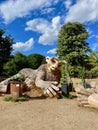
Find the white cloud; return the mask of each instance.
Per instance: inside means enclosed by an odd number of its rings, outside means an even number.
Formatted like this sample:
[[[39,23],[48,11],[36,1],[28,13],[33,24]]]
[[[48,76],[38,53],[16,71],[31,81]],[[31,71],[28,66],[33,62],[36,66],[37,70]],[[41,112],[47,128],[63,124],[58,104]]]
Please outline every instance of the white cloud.
[[[34,42],[33,38],[31,38],[27,41],[25,42],[15,42],[17,43],[12,45],[14,46],[12,46],[15,52],[16,51],[26,51],[30,50],[33,46]]]
[[[72,0],[66,0],[64,3],[66,8],[69,9],[72,3]]]
[[[97,21],[98,19],[98,0],[77,0],[77,3],[70,7],[70,8],[65,19],[65,23],[66,22],[72,21],[70,22],[77,21],[82,22]]]
[[[53,49],[52,49],[48,51],[47,50],[47,54],[51,54],[55,55],[56,53],[56,48],[55,48]]]
[[[41,12],[42,14],[46,14],[51,12],[55,10],[55,8],[44,8],[46,9],[42,9]]]
[[[94,51],[98,50],[98,43],[94,43],[91,47],[93,51]]]
[[[16,18],[20,18],[25,16],[29,14],[30,14],[30,12],[35,10],[38,9],[42,9],[43,7],[46,8],[44,7],[49,7],[53,4],[55,4],[59,1],[57,0],[53,0],[55,1],[49,0],[36,0],[38,1],[34,0],[8,0],[0,4],[0,16],[4,19],[5,23],[8,23],[16,19]]]
[[[56,16],[58,17],[54,17],[51,22],[48,21],[44,19],[40,19],[40,18],[29,21],[25,24],[28,26],[24,29],[26,30],[30,30],[35,31],[40,33],[41,35],[39,38],[39,43],[40,43],[44,45],[53,45],[54,43],[55,41],[56,43],[58,32],[61,26],[60,21],[60,16]]]
[[[86,29],[90,36],[91,35],[93,34],[93,31],[89,28]]]
[[[87,30],[89,33],[89,37],[87,38],[92,39],[93,38],[97,40],[98,39],[98,35],[96,35],[94,30],[92,30],[89,28],[87,28]]]
[[[28,21],[26,24],[28,26],[24,29],[27,31],[28,30],[36,31],[40,33],[44,33],[45,27],[46,29],[49,24],[50,23],[46,20],[41,18],[36,18],[36,19]]]

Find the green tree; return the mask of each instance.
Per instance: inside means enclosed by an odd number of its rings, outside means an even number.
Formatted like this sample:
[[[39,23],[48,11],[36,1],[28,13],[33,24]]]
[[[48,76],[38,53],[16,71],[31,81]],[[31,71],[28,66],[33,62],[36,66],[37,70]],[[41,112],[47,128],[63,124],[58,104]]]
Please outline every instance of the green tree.
[[[86,41],[86,40],[88,37],[88,33],[86,29],[86,26],[85,25],[78,22],[68,22],[68,23],[62,26],[60,32],[59,30],[57,45],[57,55],[58,55],[60,59],[65,59],[69,65],[74,67],[74,70],[76,70],[77,66],[86,66],[86,63],[88,59],[88,55],[87,54],[90,50],[89,44]]]
[[[2,75],[3,70],[3,66],[10,58],[11,57],[12,45],[14,42],[13,43],[13,39],[9,34],[8,36],[4,36],[2,35],[6,32],[5,31],[4,29],[0,29],[0,75]]]
[[[13,58],[4,65],[3,70],[4,68],[4,73],[5,75],[9,75],[10,76],[15,74],[20,70],[24,68],[28,68],[29,66],[28,67],[28,62],[26,56],[22,54],[19,52],[17,52],[14,57],[15,58]]]
[[[37,69],[41,64],[45,63],[45,57],[39,54],[31,54],[28,56],[26,56],[19,52],[17,52],[12,59],[5,64],[4,65],[3,70],[4,68],[4,74],[8,76],[14,75],[15,74],[20,70],[24,68],[28,68]]]
[[[89,63],[91,67],[90,72],[90,74],[93,76],[91,77],[96,77],[97,76],[98,78],[98,51],[94,52],[91,52],[89,56]]]
[[[33,69],[37,69],[41,64],[45,63],[45,57],[43,55],[37,54],[31,54],[27,56],[28,63],[29,67]]]

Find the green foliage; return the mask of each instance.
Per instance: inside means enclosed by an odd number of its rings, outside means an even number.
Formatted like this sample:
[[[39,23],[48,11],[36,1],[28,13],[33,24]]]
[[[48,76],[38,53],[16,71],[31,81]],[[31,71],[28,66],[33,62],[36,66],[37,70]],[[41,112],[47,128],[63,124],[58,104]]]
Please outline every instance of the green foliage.
[[[67,73],[65,64],[62,64],[61,69],[61,83],[67,83],[67,74],[65,73]]]
[[[85,78],[85,68],[84,67],[80,67],[79,72],[79,76],[82,80],[82,82]]]
[[[7,96],[3,99],[6,101],[11,101],[12,99],[12,97],[11,96]]]
[[[60,79],[61,84],[67,84],[68,86],[69,88],[70,86],[70,91],[73,91],[71,90],[73,82],[72,81],[70,76],[73,69],[69,64],[68,66],[68,63],[64,60],[60,61],[62,62],[61,71],[61,81]]]
[[[14,98],[10,96],[7,96],[3,99],[8,102],[10,101],[15,102],[23,101],[27,101],[30,97],[27,95],[23,95],[17,98]]]
[[[5,63],[3,67],[4,73],[4,74],[10,76],[15,74],[19,72],[17,71],[19,71],[24,68],[28,68],[37,69],[43,62],[44,64],[45,58],[45,57],[41,55],[37,54],[32,54],[28,56],[26,56],[19,52],[17,52],[14,56],[14,57],[10,59],[11,60],[6,63],[6,65]]]
[[[57,46],[57,55],[58,55],[60,59],[66,59],[66,60],[70,66],[73,66],[74,68],[78,65],[82,66],[86,66],[86,63],[88,62],[85,62],[88,57],[87,52],[91,51],[89,45],[86,41],[86,40],[88,37],[88,33],[85,28],[85,25],[78,22],[68,22],[68,23],[62,26],[60,31],[59,32]]]
[[[65,98],[70,99],[76,98],[72,95],[70,94],[68,95],[61,95],[61,98]]]
[[[81,84],[85,87],[86,87],[86,81],[85,80],[86,76],[86,72],[85,67],[79,67],[79,70],[78,75],[81,80]]]
[[[8,78],[10,77],[6,76],[0,76],[0,82],[7,79]]]
[[[12,45],[14,42],[13,43],[13,38],[9,35],[4,37],[3,35],[5,32],[5,30],[4,29],[0,29],[0,74],[2,74],[3,70],[3,66],[6,62],[10,60],[11,57]]]
[[[42,64],[45,63],[45,57],[43,55],[37,54],[29,54],[31,55],[27,56],[27,59],[29,68],[36,69]]]
[[[10,75],[10,76],[15,74],[20,70],[24,68],[30,67],[28,65],[28,63],[26,58],[27,57],[22,54],[18,52],[17,52],[13,58],[5,64],[3,68],[4,70],[4,74],[6,75]]]
[[[98,51],[94,52],[91,52],[89,58],[89,62],[90,68],[91,68],[89,72],[92,76],[93,77],[98,77]]]

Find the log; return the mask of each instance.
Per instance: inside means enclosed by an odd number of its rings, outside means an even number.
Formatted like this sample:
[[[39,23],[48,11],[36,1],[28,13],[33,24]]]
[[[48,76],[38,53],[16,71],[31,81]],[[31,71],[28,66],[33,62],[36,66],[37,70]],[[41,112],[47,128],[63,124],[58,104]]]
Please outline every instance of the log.
[[[90,95],[97,93],[96,92],[96,91],[95,87],[91,88],[85,88],[81,85],[78,85],[75,89],[78,102],[78,104],[79,106],[88,107],[90,106],[97,107],[96,103],[94,99],[95,98]],[[97,102],[98,102],[98,101],[97,100]]]
[[[93,89],[87,88],[87,89],[82,86],[83,85],[78,85],[75,89],[76,93],[82,95],[89,96],[95,92],[95,90]]]
[[[91,106],[97,108],[98,108],[98,94],[94,94],[96,93],[93,94],[88,97],[88,102],[90,105]]]
[[[85,102],[78,102],[78,106],[86,107],[89,106],[89,103],[84,101]]]
[[[96,93],[96,89],[92,88],[88,88],[86,90],[90,93],[92,93],[90,94]]]
[[[88,101],[88,98],[87,97],[83,98],[85,97],[81,98],[78,97],[77,100],[81,102],[84,101]]]
[[[88,92],[86,89],[80,89],[82,90],[77,93],[79,94],[87,96],[89,96],[93,93]]]
[[[75,88],[77,99],[79,107],[80,106],[87,107],[91,107],[98,108],[98,82],[92,81],[94,82],[88,83],[90,84],[89,88],[85,88],[80,84],[78,84]]]

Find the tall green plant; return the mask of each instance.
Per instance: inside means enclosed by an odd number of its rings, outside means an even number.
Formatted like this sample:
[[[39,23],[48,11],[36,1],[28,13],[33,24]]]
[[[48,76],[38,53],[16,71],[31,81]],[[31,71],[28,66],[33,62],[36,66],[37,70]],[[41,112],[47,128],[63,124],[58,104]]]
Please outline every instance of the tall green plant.
[[[72,81],[70,77],[70,73],[68,63],[64,60],[62,60],[61,73],[61,83],[67,83],[68,85],[72,84]]]
[[[80,67],[79,74],[80,79],[81,77],[82,84],[85,88],[86,86],[85,80],[86,74],[86,72],[85,67]]]
[[[62,64],[61,69],[61,83],[67,83],[67,73],[66,75],[67,71],[66,73],[66,68],[65,64]]]

